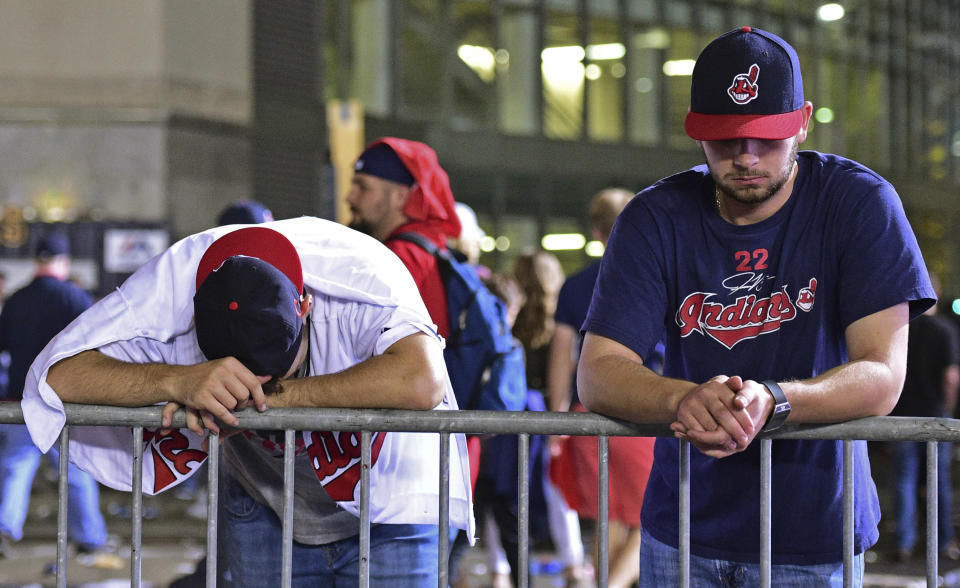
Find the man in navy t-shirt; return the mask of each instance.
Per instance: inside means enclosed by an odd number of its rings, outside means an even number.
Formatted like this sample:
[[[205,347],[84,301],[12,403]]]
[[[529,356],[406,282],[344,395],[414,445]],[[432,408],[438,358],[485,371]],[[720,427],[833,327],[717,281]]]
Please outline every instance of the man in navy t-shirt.
[[[894,188],[878,174],[846,158],[797,149],[807,134],[813,104],[804,100],[799,62],[794,49],[778,36],[745,26],[718,37],[703,50],[694,69],[686,131],[702,149],[707,163],[665,179],[640,193],[619,216],[606,250],[584,329],[586,334],[578,372],[580,399],[590,410],[639,422],[669,422],[676,438],[659,438],[642,509],[641,586],[673,586],[678,578],[678,439],[692,443],[690,470],[690,574],[692,585],[756,585],[760,576],[760,469],[758,433],[775,429],[785,422],[834,422],[887,414],[896,403],[904,379],[908,323],[936,300],[919,249]],[[842,578],[842,444],[838,440],[779,440],[772,444],[772,585],[840,585]],[[854,576],[862,582],[863,552],[878,540],[879,508],[864,441],[854,443]],[[666,353],[662,377],[644,365],[646,356],[665,332]]]

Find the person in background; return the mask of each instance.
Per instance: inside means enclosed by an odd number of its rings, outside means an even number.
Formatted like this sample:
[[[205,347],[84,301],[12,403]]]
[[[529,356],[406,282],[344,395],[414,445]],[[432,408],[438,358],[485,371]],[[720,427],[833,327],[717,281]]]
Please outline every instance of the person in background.
[[[516,318],[513,328],[513,332],[523,345],[525,352],[528,387],[541,392],[545,391],[547,374],[547,361],[551,340],[555,330],[555,314],[559,292],[564,280],[563,270],[556,256],[550,252],[539,250],[529,250],[522,253],[516,260],[513,273],[525,297],[525,301]]]
[[[956,408],[960,375],[958,364],[958,337],[955,326],[937,313],[937,305],[933,305],[923,314],[914,319],[910,324],[905,378],[900,398],[890,415],[902,416],[951,418]],[[895,558],[903,563],[912,557],[917,538],[917,505],[919,481],[926,467],[926,443],[921,441],[891,442],[893,495],[896,507]],[[960,549],[955,538],[952,517],[952,490],[951,475],[952,443],[939,441],[937,470],[938,510],[937,520],[939,548],[942,556],[950,560],[960,559]],[[940,294],[939,279],[932,272],[930,276],[936,292]]]
[[[26,376],[31,363],[52,338],[92,304],[91,296],[68,281],[71,265],[69,239],[65,232],[55,230],[40,237],[36,245],[34,255],[36,268],[33,281],[10,296],[0,313],[0,350],[10,354],[9,389],[6,401],[22,400]],[[0,424],[0,557],[12,557],[12,543],[22,539],[24,523],[28,515],[31,487],[43,454],[32,442],[26,426],[14,424]],[[98,483],[92,476],[71,463],[68,468],[68,538],[76,547],[76,552],[81,563],[104,569],[120,569],[124,562],[110,549],[106,524],[100,509],[100,492]],[[55,447],[46,454],[54,471],[59,471],[59,454]]]
[[[448,245],[451,250],[462,254],[464,260],[475,268],[479,277],[485,280],[491,277],[491,270],[479,263],[481,251],[481,242],[487,236],[484,230],[479,226],[476,215],[472,208],[466,204],[459,202],[455,202],[455,210],[461,225],[461,232],[457,238],[448,239]]]
[[[639,575],[640,509],[653,457],[653,439],[638,437],[610,437],[609,442],[609,586],[626,587],[636,581]],[[568,278],[561,289],[557,305],[556,328],[551,343],[548,371],[549,410],[583,412],[576,389],[576,365],[582,344],[580,328],[586,316],[601,263],[596,261]],[[557,478],[554,482],[569,505],[582,517],[596,520],[598,516],[598,441],[596,437],[572,436],[552,439],[553,470]],[[621,188],[607,188],[594,195],[589,205],[589,223],[592,238],[606,245],[617,216],[633,197],[633,193]],[[659,369],[654,360],[650,361],[651,369]],[[595,536],[594,547],[600,544]],[[662,364],[662,354],[656,361]]]
[[[608,242],[583,330],[584,340],[577,373],[579,398],[590,411],[636,422],[669,424],[675,438],[658,437],[642,508],[641,586],[672,586],[680,575],[680,440],[690,442],[690,583],[697,586],[759,585],[761,576],[760,482],[761,432],[774,432],[785,423],[837,422],[889,413],[895,405],[904,380],[909,322],[936,302],[916,239],[893,186],[876,173],[844,157],[799,149],[808,132],[813,105],[804,99],[799,57],[787,42],[772,33],[744,25],[713,40],[701,51],[692,73],[691,102],[684,129],[703,151],[706,163],[670,176],[642,191],[621,211]],[[772,585],[840,586],[844,580],[843,442],[839,440],[780,440],[772,440],[771,509]],[[853,585],[863,584],[864,552],[878,540],[879,505],[865,441],[853,441]],[[648,366],[657,343],[663,340],[666,348],[662,375]]]
[[[517,499],[517,442],[515,436],[499,435],[482,439],[483,447],[480,467],[474,490],[478,529],[482,532],[481,541],[486,553],[492,588],[508,588],[515,585],[519,543]],[[525,302],[525,296],[515,278],[510,274],[494,272],[483,280],[488,289],[506,304],[507,325],[512,328],[519,312]],[[458,575],[451,584],[455,588],[464,588],[470,585],[461,568]],[[536,441],[531,437],[531,447]]]
[[[447,239],[460,236],[461,228],[447,174],[440,165],[435,152],[424,143],[392,137],[384,137],[370,143],[357,159],[351,188],[346,197],[352,216],[349,226],[382,242],[399,257],[412,275],[430,314],[441,336],[448,337],[449,329],[446,295],[437,261],[431,254],[414,243],[396,238],[401,233],[417,233],[429,239],[439,248],[447,248]]]
[[[231,225],[236,224],[258,224],[275,220],[272,213],[266,206],[259,202],[253,200],[243,199],[232,203],[225,207],[218,216],[217,222],[217,226]]]

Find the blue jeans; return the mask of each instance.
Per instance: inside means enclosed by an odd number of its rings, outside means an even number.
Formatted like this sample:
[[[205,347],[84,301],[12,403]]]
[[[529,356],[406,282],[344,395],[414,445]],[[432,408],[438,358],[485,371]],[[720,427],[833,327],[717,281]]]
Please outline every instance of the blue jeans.
[[[895,540],[898,549],[913,550],[917,539],[917,494],[920,477],[926,477],[926,442],[892,442],[892,473],[895,484],[896,523]],[[950,471],[952,448],[951,442],[939,442],[938,447],[938,532],[939,548],[943,547],[952,540],[954,535],[951,520],[952,505],[951,494],[951,478]]]
[[[23,537],[23,526],[28,513],[31,488],[42,454],[32,441],[25,425],[0,424],[0,531],[18,542]],[[91,550],[103,546],[107,539],[106,525],[99,506],[99,486],[94,478],[71,463],[68,470],[68,537],[80,547]],[[59,453],[53,448],[46,454],[55,471],[59,471]]]
[[[752,587],[760,585],[760,565],[705,558],[690,555],[690,585],[699,587],[714,586],[720,588]],[[663,588],[677,585],[680,577],[679,553],[677,549],[658,541],[642,529],[641,536],[639,587],[644,588]],[[814,565],[772,565],[771,570],[771,585],[781,588],[808,588],[831,587],[841,588],[843,584],[843,563]],[[854,559],[854,588],[861,588],[864,569],[863,554],[857,554]]]
[[[221,537],[220,560],[225,562],[233,586],[257,588],[280,585],[282,558],[282,523],[272,509],[252,499],[237,482],[225,475],[221,498],[219,533]],[[400,525],[379,524],[371,526],[370,553],[370,585],[406,588],[436,587],[438,583],[438,562],[439,538],[437,525]],[[293,586],[355,587],[359,582],[359,535],[322,545],[307,545],[293,541]]]

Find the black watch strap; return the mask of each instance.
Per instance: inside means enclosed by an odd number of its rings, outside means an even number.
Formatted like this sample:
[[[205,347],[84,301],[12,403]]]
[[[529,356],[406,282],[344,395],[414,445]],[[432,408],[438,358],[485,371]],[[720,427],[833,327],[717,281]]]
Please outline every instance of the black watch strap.
[[[791,406],[779,384],[775,381],[771,380],[766,380],[761,383],[772,393],[775,402],[773,410],[766,424],[760,432],[769,432],[780,428],[785,422],[791,411]]]

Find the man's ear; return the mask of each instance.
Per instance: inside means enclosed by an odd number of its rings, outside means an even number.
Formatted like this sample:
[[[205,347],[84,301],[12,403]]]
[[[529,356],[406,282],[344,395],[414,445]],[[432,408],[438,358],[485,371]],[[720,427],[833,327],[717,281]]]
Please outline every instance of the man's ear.
[[[300,317],[306,320],[306,318],[309,314],[312,308],[313,300],[312,294],[307,293],[303,298],[300,303]]]
[[[412,186],[408,186],[397,183],[392,183],[391,192],[391,198],[396,210],[401,211],[405,208],[407,201],[412,190]]]

